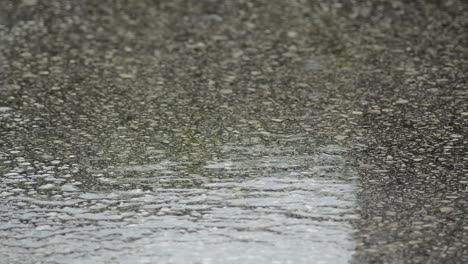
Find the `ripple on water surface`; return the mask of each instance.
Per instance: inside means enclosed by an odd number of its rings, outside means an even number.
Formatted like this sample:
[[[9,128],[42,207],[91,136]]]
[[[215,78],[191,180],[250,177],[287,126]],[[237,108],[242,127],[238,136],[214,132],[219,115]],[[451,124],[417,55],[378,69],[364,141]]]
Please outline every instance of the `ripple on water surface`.
[[[1,240],[0,255],[12,263],[27,263],[39,260],[45,263],[77,263],[114,261],[118,263],[220,263],[276,263],[347,263],[353,254],[352,228],[348,221],[354,218],[354,183],[345,174],[343,155],[345,150],[337,146],[326,146],[319,149],[318,153],[311,155],[285,154],[287,149],[260,149],[225,146],[226,159],[211,161],[202,168],[211,178],[200,175],[180,176],[175,168],[178,163],[166,160],[156,164],[144,164],[112,169],[113,174],[99,176],[102,181],[112,181],[115,185],[138,181],[147,188],[139,188],[126,191],[86,191],[70,178],[60,179],[52,174],[40,177],[47,188],[35,186],[38,176],[20,174],[14,170],[5,174],[1,181],[0,226]],[[195,185],[167,187],[167,182],[178,182],[191,180],[201,182]],[[40,193],[55,189],[54,195]],[[163,175],[164,181],[151,180]],[[138,173],[144,177],[133,177],[133,173]],[[237,155],[235,151],[242,151],[243,155]],[[31,186],[30,191],[26,190],[24,186]]]

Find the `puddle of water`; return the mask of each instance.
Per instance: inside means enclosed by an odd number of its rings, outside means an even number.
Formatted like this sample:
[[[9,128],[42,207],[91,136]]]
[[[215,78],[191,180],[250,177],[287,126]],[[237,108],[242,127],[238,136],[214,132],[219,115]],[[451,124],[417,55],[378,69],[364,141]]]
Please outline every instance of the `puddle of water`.
[[[66,177],[59,177],[51,170],[40,175],[14,171],[7,172],[2,178],[0,189],[2,200],[0,204],[0,255],[10,263],[30,263],[38,260],[47,263],[105,263],[109,262],[126,263],[220,263],[276,263],[348,263],[353,252],[352,228],[348,221],[356,217],[353,210],[354,200],[354,183],[345,175],[343,155],[346,150],[338,146],[323,146],[315,155],[293,154],[289,148],[245,147],[225,145],[223,159],[211,161],[203,169],[206,175],[180,176],[175,168],[179,163],[166,160],[153,164],[134,165],[112,169],[110,174],[98,174],[98,180],[115,184],[136,184],[142,187],[124,191],[113,190],[106,192],[83,190],[80,184]],[[28,161],[21,161],[27,166]]]

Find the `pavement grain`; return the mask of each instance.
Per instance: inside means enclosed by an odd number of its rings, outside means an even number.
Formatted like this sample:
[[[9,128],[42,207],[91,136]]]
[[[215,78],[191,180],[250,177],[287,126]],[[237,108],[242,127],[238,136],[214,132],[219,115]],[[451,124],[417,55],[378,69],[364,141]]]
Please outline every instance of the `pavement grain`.
[[[75,185],[63,185],[64,190],[72,191],[79,186],[90,190],[129,189],[142,186],[103,184],[85,177],[93,171],[121,164],[136,166],[149,160],[148,150],[167,149],[173,157],[190,159],[194,165],[184,169],[187,174],[196,174],[204,164],[222,154],[212,150],[225,140],[240,140],[242,133],[257,129],[262,133],[256,140],[265,140],[271,131],[294,134],[301,131],[327,144],[345,145],[353,150],[347,162],[359,172],[358,208],[360,217],[354,221],[357,244],[353,263],[468,263],[468,4],[464,1],[304,1],[214,1],[0,1],[0,174],[17,167],[33,170],[39,166],[42,174],[52,170],[62,170],[64,175],[73,174]],[[56,188],[46,178],[35,191],[46,192]],[[307,148],[298,144],[297,151]]]

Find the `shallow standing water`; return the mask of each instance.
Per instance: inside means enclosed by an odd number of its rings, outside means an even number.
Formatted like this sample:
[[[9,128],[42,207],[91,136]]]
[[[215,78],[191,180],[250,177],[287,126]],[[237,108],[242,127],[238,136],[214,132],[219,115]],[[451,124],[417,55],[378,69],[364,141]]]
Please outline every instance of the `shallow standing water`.
[[[51,164],[48,171],[31,174],[27,171],[38,162],[23,160],[17,168],[4,174],[0,187],[2,200],[0,209],[1,225],[1,241],[0,254],[11,263],[29,263],[37,260],[41,263],[191,263],[295,263],[348,263],[353,252],[352,227],[348,221],[356,217],[353,208],[355,197],[352,171],[346,169],[344,157],[346,149],[336,145],[318,146],[313,154],[299,154],[285,144],[301,138],[279,138],[274,145],[251,144],[247,146],[227,144],[222,147],[222,158],[208,162],[196,173],[181,177],[180,170],[190,163],[170,160],[163,151],[155,151],[160,159],[157,163],[105,168],[97,170],[89,170],[89,176],[101,183],[125,186],[130,183],[139,186],[125,190],[86,191],[79,181],[72,180],[69,174],[59,175]],[[59,159],[50,162],[60,167]]]

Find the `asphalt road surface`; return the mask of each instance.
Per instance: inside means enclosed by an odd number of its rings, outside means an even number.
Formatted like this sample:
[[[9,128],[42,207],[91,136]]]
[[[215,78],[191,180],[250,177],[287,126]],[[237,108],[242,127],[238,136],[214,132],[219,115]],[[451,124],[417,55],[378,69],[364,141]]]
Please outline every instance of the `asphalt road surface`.
[[[460,0],[380,1],[245,0],[82,1],[0,0],[0,263],[396,263],[468,263],[468,2]]]

